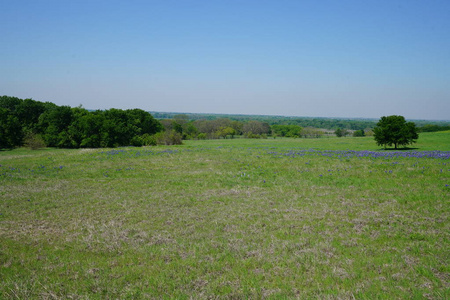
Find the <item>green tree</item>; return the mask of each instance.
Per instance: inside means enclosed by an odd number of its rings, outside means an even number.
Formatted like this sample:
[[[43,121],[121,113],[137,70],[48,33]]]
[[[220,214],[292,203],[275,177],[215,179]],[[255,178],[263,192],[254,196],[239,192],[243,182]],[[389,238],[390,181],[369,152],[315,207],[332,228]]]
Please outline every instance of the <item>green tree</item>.
[[[216,133],[216,134],[219,138],[221,137],[225,139],[227,136],[231,136],[232,139],[236,133],[235,129],[231,127],[221,127]]]
[[[0,106],[0,149],[4,148],[8,148],[8,149],[16,147],[21,145],[23,136],[22,126],[17,117],[13,115],[9,109],[1,108]]]
[[[163,128],[160,122],[153,118],[153,117],[150,113],[145,111],[141,109],[132,109],[124,111],[127,113],[132,124],[139,128],[141,134],[150,134],[150,135],[154,134],[163,130]]]
[[[353,132],[353,137],[361,137],[365,136],[365,134],[364,130],[357,130]]]
[[[343,137],[347,135],[348,133],[349,132],[345,129],[337,128],[334,133],[336,133],[334,134],[338,137]]]
[[[194,138],[196,137],[198,133],[198,129],[194,126],[193,122],[189,122],[186,127],[185,134],[190,138]]]
[[[239,121],[231,121],[231,122],[230,126],[235,130],[236,134],[237,135],[241,135],[242,133],[243,123]]]
[[[72,138],[69,132],[69,128],[74,120],[74,113],[72,109],[68,106],[58,106],[54,108],[49,110],[48,110],[42,114],[39,118],[39,122],[38,126],[43,134],[43,138],[47,145],[51,147],[74,148],[79,147],[76,143]]]
[[[173,121],[173,130],[181,134],[182,136],[183,132],[183,128],[182,125],[178,123],[175,121]]]
[[[103,125],[105,118],[102,111],[97,111],[93,112],[89,112],[79,117],[76,122],[76,125],[81,135],[80,147],[97,148],[101,147],[105,144],[102,140]]]
[[[302,128],[300,126],[296,125],[271,125],[272,133],[274,135],[285,137],[300,137],[301,135]]]
[[[325,133],[321,130],[313,127],[306,127],[302,129],[302,137],[307,138],[319,138],[323,136],[324,134]]]
[[[265,134],[270,134],[271,132],[271,128],[269,124],[265,122],[250,120],[243,125],[243,129],[242,130],[244,134],[249,135],[254,134],[258,135]]]
[[[3,108],[7,109],[11,112],[13,112],[15,111],[17,106],[18,106],[24,101],[16,97],[14,97],[3,95],[5,96],[0,96],[0,107]]]
[[[399,146],[405,146],[410,144],[415,143],[418,138],[417,129],[414,122],[407,122],[403,116],[391,115],[393,116],[383,116],[376,125],[374,129],[374,138],[377,144],[378,145],[386,147],[394,145],[396,150]]]
[[[126,146],[131,144],[131,139],[136,135],[140,135],[140,129],[130,121],[129,115],[126,111],[119,109],[112,108],[103,112],[105,119],[102,125],[102,139],[103,147],[111,147]]]
[[[15,114],[21,122],[24,131],[33,131],[33,132],[37,131],[37,126],[40,115],[46,111],[46,107],[44,103],[30,99],[26,99],[16,106],[15,110]]]

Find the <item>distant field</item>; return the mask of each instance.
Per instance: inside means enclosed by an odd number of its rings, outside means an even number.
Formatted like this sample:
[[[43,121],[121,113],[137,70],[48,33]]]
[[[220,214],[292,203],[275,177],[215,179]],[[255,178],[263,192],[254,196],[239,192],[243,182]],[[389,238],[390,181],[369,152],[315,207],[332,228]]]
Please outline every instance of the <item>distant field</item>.
[[[450,132],[421,133],[418,142],[407,151],[382,151],[371,138],[271,139],[252,140],[248,139],[188,141],[182,146],[161,147],[64,150],[57,149],[0,151],[0,299],[126,299],[159,298],[195,299],[212,298],[387,299],[449,299],[450,249],[449,229],[450,197]]]

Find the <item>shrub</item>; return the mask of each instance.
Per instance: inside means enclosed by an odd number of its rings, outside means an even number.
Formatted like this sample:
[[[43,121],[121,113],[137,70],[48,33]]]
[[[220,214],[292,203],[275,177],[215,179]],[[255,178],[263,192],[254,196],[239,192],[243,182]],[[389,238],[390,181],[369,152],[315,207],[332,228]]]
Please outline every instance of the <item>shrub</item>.
[[[28,133],[27,133],[24,139],[24,146],[29,148],[32,150],[37,150],[41,148],[45,148],[47,146],[46,145],[42,137],[38,134],[32,133],[34,132],[30,132]]]
[[[357,130],[353,132],[353,137],[361,137],[365,136],[365,134],[364,130]]]
[[[155,135],[143,134],[141,137],[144,146],[156,146],[157,144],[155,137]]]
[[[199,140],[205,140],[207,137],[206,133],[199,133],[197,137]]]
[[[155,135],[155,139],[157,144],[160,145],[181,145],[182,143],[182,136],[180,133],[173,130],[169,130],[171,131],[160,132],[156,134]]]
[[[141,136],[137,136],[137,135],[133,137],[130,142],[132,146],[139,147],[143,146],[144,144],[144,142]]]

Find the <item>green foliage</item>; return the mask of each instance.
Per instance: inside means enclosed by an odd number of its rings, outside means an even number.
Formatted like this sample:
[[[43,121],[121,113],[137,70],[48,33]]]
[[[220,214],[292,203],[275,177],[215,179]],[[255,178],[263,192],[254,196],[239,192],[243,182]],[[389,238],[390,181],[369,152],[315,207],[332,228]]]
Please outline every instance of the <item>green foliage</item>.
[[[192,122],[190,122],[186,127],[185,133],[190,136],[192,137],[196,137],[198,133],[198,129],[194,126]]]
[[[131,146],[140,147],[144,145],[144,142],[141,136],[140,136],[137,135],[132,138],[131,137],[130,144]]]
[[[242,130],[245,135],[252,135],[250,134],[256,135],[269,134],[271,133],[271,129],[269,124],[265,122],[255,121],[257,120],[252,120],[243,124],[243,126]]]
[[[68,106],[59,106],[48,102],[44,103],[30,99],[23,100],[15,97],[1,96],[0,102],[0,147],[5,148],[22,146],[23,132],[32,132],[41,136],[45,144],[51,147],[68,148],[93,148],[151,144],[155,142],[150,139],[140,139],[144,135],[152,135],[163,130],[162,125],[151,114],[140,109],[121,110],[115,109],[91,112],[81,107],[72,108]],[[25,141],[29,144],[30,138]]]
[[[418,132],[432,132],[445,131],[450,130],[450,125],[442,125],[432,124],[428,124],[417,128]]]
[[[29,148],[32,150],[36,150],[47,147],[41,135],[34,133],[30,131],[25,135],[24,142],[24,146]]]
[[[364,130],[364,135],[367,136],[373,136],[374,134],[373,129],[369,129],[371,128]]]
[[[183,133],[183,129],[182,125],[174,121],[173,124],[173,130],[181,134]]]
[[[199,133],[197,136],[197,137],[199,140],[203,140],[207,139],[207,134],[205,133]]]
[[[255,139],[260,139],[261,137],[261,135],[259,134],[255,134],[251,132],[246,132],[244,136],[246,137],[244,138]]]
[[[158,145],[181,145],[182,143],[182,135],[178,132],[174,130],[172,130],[168,131],[160,132],[154,135],[155,140]]]
[[[10,149],[21,145],[23,136],[23,132],[22,127],[18,118],[12,114],[11,114],[9,109],[4,108],[0,107],[0,149],[6,148]]]
[[[415,124],[412,122],[407,122],[403,116],[391,115],[393,116],[383,116],[377,124],[374,129],[374,138],[377,144],[385,147],[394,145],[397,150],[398,146],[405,146],[410,144],[415,143],[418,138],[417,130]]]
[[[80,143],[80,147],[85,148],[96,148],[106,146],[106,142],[103,139],[105,135],[103,128],[105,120],[105,116],[101,111],[91,112],[87,112],[87,110],[85,114],[80,114],[75,123],[74,126],[78,130],[78,134],[81,140]]]
[[[71,137],[73,137],[69,131],[69,128],[74,120],[74,114],[72,110],[69,106],[58,106],[43,113],[39,118],[39,122],[38,126],[42,133],[42,136],[47,145],[51,147],[70,148],[77,148],[76,141]]]
[[[338,137],[350,135],[350,130],[353,130],[353,136],[357,137],[370,136],[374,134],[371,126],[375,125],[374,121],[356,119],[354,120],[318,118],[304,118],[298,119],[291,117],[250,116],[232,115],[185,114],[181,115],[177,115],[169,113],[154,113],[158,116],[173,117],[173,119],[165,119],[161,121],[166,130],[174,130],[182,134],[183,139],[196,139],[198,134],[202,134],[199,139],[209,138],[210,139],[223,138],[224,134],[223,129],[229,127],[235,129],[235,134],[227,136],[241,135],[246,136],[250,134],[262,134],[285,137],[294,137],[317,138],[324,136],[325,132],[331,133],[323,129],[336,128],[335,133]],[[446,128],[445,126],[437,125],[426,125],[423,130],[429,131]],[[297,124],[314,125],[318,127],[307,126],[303,128]],[[267,122],[260,121],[265,119]]]
[[[151,135],[146,133],[141,136],[142,141],[142,145],[145,146],[156,146],[157,144],[155,137],[155,135]]]
[[[348,133],[348,131],[344,129],[339,128],[334,131],[336,132],[334,132],[337,137],[343,137],[347,135]]]
[[[0,108],[8,109],[9,111],[14,112],[18,106],[24,101],[16,97],[12,97],[4,95],[5,96],[0,96]]]
[[[365,131],[363,130],[356,130],[355,132],[354,130],[353,137],[364,137],[365,135]]]
[[[302,136],[301,135],[302,127],[301,127],[297,125],[272,125],[271,127],[273,136],[274,135],[284,137],[293,137],[297,138]]]
[[[225,118],[233,121],[237,121],[243,124],[249,121],[255,121],[264,122],[273,125],[297,125],[303,127],[311,127],[327,129],[331,130],[337,128],[337,127],[349,130],[356,130],[374,127],[376,120],[370,119],[354,119],[332,118],[295,117],[281,116],[253,115],[243,115],[221,114],[209,114],[187,113],[184,115],[191,120],[195,121],[200,120],[205,120],[212,121]],[[155,118],[160,119],[169,119],[175,117],[176,113],[164,112],[152,112]]]
[[[323,131],[316,128],[310,127],[306,127],[302,129],[302,137],[307,138],[319,138],[323,136],[324,134],[324,132]]]
[[[148,134],[152,135],[163,130],[162,125],[149,113],[141,109],[132,109],[124,111],[127,115],[127,121],[132,124],[138,128],[139,133],[144,134]]]
[[[174,131],[181,135],[181,139],[211,139],[231,137],[238,135],[254,138],[264,138],[272,134],[272,136],[318,138],[324,135],[323,128],[339,128],[337,136],[343,136],[349,129],[356,130],[353,136],[363,136],[363,127],[370,136],[370,129],[374,122],[370,120],[356,119],[303,118],[293,117],[265,116],[227,115],[189,114],[154,113],[159,117],[173,118],[158,121],[149,113],[139,109],[124,110],[114,109],[102,111],[89,111],[81,107],[73,108],[66,106],[58,106],[49,102],[41,102],[30,99],[23,100],[15,97],[5,96],[0,96],[0,142],[0,148],[13,148],[23,145],[24,132],[32,132],[41,136],[48,146],[64,148],[87,148],[114,147],[132,145],[153,145],[157,143],[154,134],[162,131],[164,126],[166,132]],[[423,131],[433,131],[448,127],[448,123],[432,122],[428,124],[421,121]],[[177,143],[178,136],[161,138],[164,134],[159,134],[159,139],[163,144],[170,143],[173,139]]]
[[[232,139],[236,134],[236,130],[234,128],[230,127],[221,127],[216,133],[216,135],[220,138],[227,138],[229,135]]]

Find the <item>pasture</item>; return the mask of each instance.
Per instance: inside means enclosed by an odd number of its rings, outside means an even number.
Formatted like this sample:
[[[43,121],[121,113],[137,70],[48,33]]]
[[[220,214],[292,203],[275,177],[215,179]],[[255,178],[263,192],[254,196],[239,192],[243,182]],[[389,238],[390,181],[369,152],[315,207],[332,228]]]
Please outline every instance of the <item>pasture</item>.
[[[421,133],[413,149],[406,151],[382,151],[371,138],[276,139],[257,140],[243,139],[187,141],[182,146],[74,150],[46,149],[35,151],[20,149],[0,152],[0,299],[166,299],[241,298],[358,299],[449,299],[449,266],[450,132]]]

